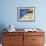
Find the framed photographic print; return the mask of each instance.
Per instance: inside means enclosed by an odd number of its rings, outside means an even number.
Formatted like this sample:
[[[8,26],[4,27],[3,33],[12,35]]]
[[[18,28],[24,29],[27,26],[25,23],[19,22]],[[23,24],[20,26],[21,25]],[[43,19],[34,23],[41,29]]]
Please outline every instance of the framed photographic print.
[[[28,22],[35,21],[35,8],[33,7],[18,7],[17,10],[17,20],[23,22]]]

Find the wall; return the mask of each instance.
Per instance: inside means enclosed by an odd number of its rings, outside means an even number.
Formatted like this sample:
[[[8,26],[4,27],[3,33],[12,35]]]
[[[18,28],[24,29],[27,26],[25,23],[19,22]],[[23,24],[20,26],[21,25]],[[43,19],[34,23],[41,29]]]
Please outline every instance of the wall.
[[[0,5],[1,9],[0,20],[0,26],[2,24],[6,26],[10,24],[12,24],[17,28],[28,28],[31,27],[29,28],[34,27],[40,27],[38,26],[45,28],[46,28],[46,20],[45,22],[46,18],[46,5],[45,7],[46,2],[45,4],[46,0],[0,0],[1,7]],[[17,19],[17,7],[29,7],[27,6],[32,7],[32,6],[35,7],[35,22],[18,22]]]

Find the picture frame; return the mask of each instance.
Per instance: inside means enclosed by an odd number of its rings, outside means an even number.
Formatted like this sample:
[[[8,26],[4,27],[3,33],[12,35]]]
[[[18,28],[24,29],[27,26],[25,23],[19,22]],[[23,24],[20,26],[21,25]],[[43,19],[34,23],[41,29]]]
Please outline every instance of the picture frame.
[[[17,21],[22,22],[34,22],[35,20],[35,7],[18,7],[17,10]]]

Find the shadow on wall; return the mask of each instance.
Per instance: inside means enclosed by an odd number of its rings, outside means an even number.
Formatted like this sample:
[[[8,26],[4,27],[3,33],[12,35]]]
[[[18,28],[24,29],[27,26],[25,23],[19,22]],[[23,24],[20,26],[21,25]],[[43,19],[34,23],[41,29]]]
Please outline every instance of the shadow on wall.
[[[0,24],[0,43],[2,43],[2,38],[3,34],[1,33],[6,32],[6,26],[4,24]],[[4,31],[4,29],[5,29],[5,30]]]

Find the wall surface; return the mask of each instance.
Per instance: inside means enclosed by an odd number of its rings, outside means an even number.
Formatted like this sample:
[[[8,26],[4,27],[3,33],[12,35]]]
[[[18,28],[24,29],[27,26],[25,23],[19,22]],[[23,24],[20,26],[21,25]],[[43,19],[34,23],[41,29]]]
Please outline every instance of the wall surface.
[[[2,31],[2,29],[6,27],[10,24],[12,24],[17,28],[35,28],[39,27],[42,28],[46,33],[46,0],[0,0],[0,31]],[[17,19],[17,7],[35,7],[35,22],[18,22]]]

